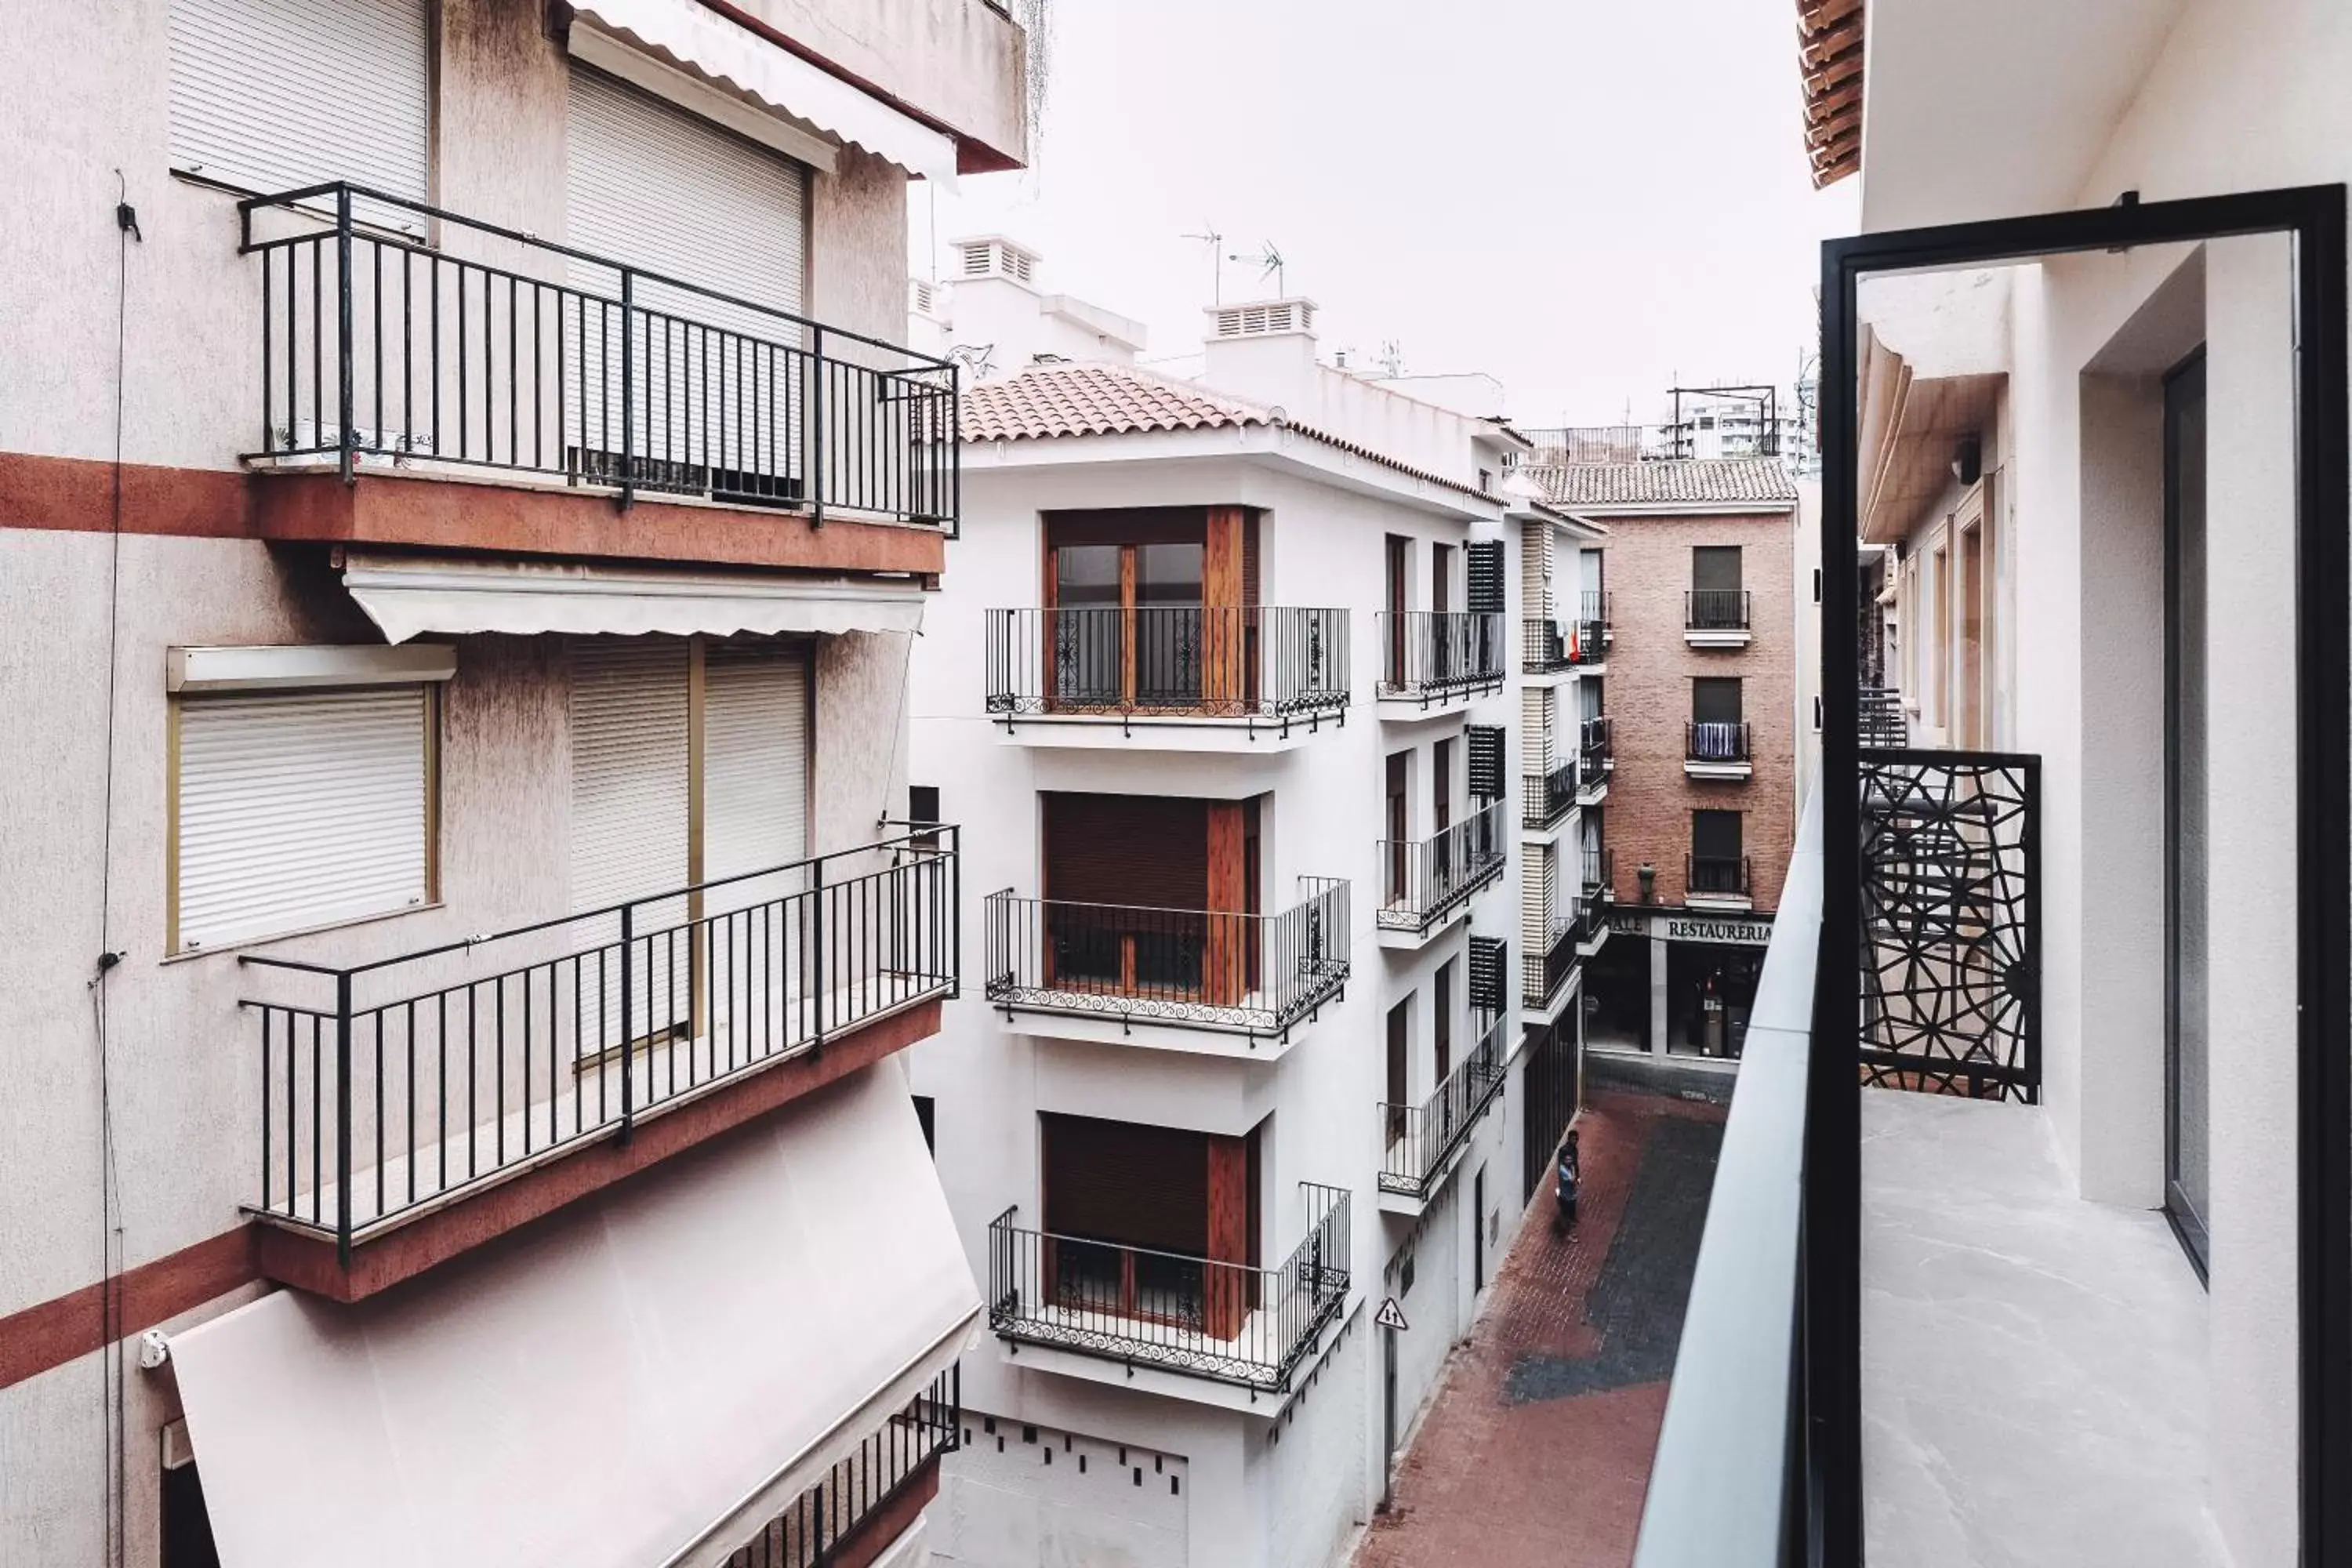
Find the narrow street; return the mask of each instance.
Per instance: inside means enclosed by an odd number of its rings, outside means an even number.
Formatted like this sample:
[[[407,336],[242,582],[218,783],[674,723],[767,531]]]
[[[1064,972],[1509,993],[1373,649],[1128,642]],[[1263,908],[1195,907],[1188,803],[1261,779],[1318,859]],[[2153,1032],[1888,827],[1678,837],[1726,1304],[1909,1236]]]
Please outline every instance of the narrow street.
[[[1354,1556],[1355,1568],[1411,1568],[1440,1563],[1476,1563],[1479,1568],[1622,1568],[1630,1562],[1721,1136],[1724,1107],[1655,1096],[1605,1092],[1594,1095],[1579,1122],[1585,1183],[1579,1229],[1570,1239],[1555,1238],[1550,1186],[1540,1193],[1499,1273],[1492,1303],[1471,1341],[1459,1349],[1398,1470],[1390,1512],[1375,1520]]]

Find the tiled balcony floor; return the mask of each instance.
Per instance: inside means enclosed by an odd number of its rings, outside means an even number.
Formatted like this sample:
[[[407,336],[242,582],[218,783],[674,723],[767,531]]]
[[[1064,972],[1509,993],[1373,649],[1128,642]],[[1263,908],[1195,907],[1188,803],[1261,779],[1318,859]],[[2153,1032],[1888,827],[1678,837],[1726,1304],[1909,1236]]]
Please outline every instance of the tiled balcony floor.
[[[1869,1561],[1920,1568],[2040,1568],[2057,1563],[2130,1563],[2135,1568],[2226,1568],[2208,1514],[2203,1419],[2207,1405],[2206,1304],[2202,1289],[2161,1215],[2081,1201],[2038,1108],[1872,1089],[1863,1093],[1863,1380],[1865,1508]]]

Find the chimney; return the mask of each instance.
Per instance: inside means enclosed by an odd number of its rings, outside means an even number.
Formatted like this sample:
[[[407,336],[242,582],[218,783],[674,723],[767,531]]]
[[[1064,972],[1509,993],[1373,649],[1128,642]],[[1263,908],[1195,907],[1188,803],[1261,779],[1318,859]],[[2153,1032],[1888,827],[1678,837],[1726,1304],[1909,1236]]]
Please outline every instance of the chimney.
[[[1295,297],[1223,304],[1210,309],[1203,381],[1208,386],[1261,404],[1282,406],[1296,416],[1317,395],[1317,340],[1313,328],[1317,307],[1310,298]]]
[[[982,236],[953,241],[958,257],[956,280],[961,282],[993,279],[1000,279],[1034,289],[1039,258],[1036,254],[1001,236]]]

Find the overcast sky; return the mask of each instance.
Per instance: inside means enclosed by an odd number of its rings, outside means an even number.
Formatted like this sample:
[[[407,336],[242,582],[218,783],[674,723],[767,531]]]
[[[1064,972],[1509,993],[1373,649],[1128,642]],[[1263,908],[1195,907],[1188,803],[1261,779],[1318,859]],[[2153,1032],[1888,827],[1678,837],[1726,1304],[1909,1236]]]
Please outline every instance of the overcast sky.
[[[1049,0],[1051,64],[1040,154],[1029,172],[964,178],[957,196],[915,187],[910,210],[915,269],[928,271],[931,241],[1000,230],[1043,253],[1046,285],[1146,322],[1150,359],[1197,353],[1213,287],[1210,245],[1185,236],[1221,229],[1224,255],[1281,250],[1286,289],[1318,300],[1323,348],[1369,357],[1393,340],[1410,374],[1485,370],[1503,380],[1513,416],[1529,425],[1649,416],[1673,378],[1790,382],[1814,337],[1811,290],[1820,238],[1853,226],[1853,183],[1814,194],[1802,154],[1793,6],[1773,0]],[[1226,300],[1273,294],[1255,264],[1224,263]]]

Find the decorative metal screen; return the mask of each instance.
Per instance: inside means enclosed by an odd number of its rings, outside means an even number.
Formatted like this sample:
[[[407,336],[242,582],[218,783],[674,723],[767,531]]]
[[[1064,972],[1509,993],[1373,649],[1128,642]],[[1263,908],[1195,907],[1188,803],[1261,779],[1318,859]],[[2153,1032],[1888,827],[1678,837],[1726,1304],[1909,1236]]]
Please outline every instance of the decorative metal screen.
[[[1499,540],[1471,541],[1465,547],[1467,609],[1474,614],[1500,614],[1506,609],[1503,546]]]
[[[1979,1098],[2039,1100],[2039,757],[2020,754],[1866,749],[1860,752],[1862,1065],[1865,1084]]]
[[[1507,952],[1506,940],[1473,934],[1469,940],[1469,1002],[1472,1006],[1494,1013],[1504,1012],[1507,1004],[1506,983]]]

